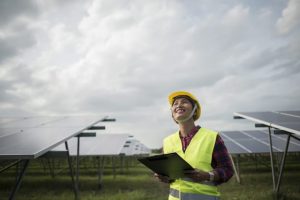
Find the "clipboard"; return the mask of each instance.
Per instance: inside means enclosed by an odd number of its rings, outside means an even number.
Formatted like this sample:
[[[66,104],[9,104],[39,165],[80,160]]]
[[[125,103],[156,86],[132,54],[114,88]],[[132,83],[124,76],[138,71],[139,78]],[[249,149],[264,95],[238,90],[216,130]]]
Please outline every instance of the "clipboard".
[[[182,158],[176,153],[170,153],[168,154],[164,154],[152,156],[148,157],[138,158],[139,163],[140,162],[150,169],[154,172],[161,175],[167,176],[171,179],[176,179],[184,177],[184,170],[193,170],[193,167]]]

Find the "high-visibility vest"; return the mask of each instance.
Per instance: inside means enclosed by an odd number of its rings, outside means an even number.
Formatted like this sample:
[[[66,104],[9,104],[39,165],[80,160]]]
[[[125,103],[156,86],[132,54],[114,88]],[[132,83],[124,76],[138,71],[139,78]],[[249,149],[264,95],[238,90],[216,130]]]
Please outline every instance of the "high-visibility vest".
[[[164,153],[170,153],[175,152],[181,156],[185,160],[194,168],[199,169],[206,172],[212,171],[211,163],[212,159],[213,151],[218,133],[214,131],[206,129],[201,127],[197,133],[193,137],[190,143],[185,152],[182,151],[182,145],[178,131],[175,133],[165,138],[163,144]],[[199,183],[190,178],[183,178],[179,179],[176,179],[170,186],[169,200],[179,200],[177,199],[186,200],[194,200],[198,199],[205,200],[215,200],[219,199],[220,194],[217,188],[213,182],[205,181]]]

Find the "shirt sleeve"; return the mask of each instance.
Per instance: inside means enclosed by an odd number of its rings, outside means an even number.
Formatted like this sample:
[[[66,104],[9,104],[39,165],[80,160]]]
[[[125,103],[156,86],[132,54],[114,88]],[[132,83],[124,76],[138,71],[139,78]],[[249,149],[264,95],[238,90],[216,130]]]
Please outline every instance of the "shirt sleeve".
[[[214,148],[212,159],[212,167],[214,168],[214,172],[217,173],[220,179],[218,181],[214,182],[218,185],[228,181],[233,175],[233,168],[232,164],[231,159],[229,156],[229,154],[222,138],[218,135],[216,139],[216,142]]]

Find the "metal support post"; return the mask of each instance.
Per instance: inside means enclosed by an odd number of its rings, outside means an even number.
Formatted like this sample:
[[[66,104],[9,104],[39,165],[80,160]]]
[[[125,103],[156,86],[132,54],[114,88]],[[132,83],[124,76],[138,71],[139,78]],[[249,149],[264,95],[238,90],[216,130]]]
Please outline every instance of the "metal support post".
[[[78,200],[79,198],[79,194],[77,186],[74,179],[73,168],[69,152],[68,144],[66,140],[65,145],[65,147],[67,151],[67,157],[70,173],[70,174],[72,181],[74,192],[75,196],[75,200]]]
[[[271,127],[268,127],[269,132],[269,136],[270,150],[270,154],[271,168],[272,172],[273,186],[273,191],[275,191],[276,187],[275,173],[274,169],[273,156],[273,151],[272,140],[271,131]]]
[[[232,165],[234,170],[234,174],[235,172],[237,182],[240,183],[240,178],[239,173],[238,173],[233,159],[230,153],[229,156],[231,160]]]
[[[15,196],[16,193],[20,187],[22,179],[23,179],[24,175],[29,163],[29,160],[24,160],[24,163],[22,168],[18,176],[17,177],[16,183],[12,191],[11,192],[10,197],[9,195],[9,200],[13,200]]]
[[[79,159],[80,145],[80,138],[78,135],[77,140],[77,148],[76,163],[76,181],[77,187],[79,190]]]
[[[103,172],[104,170],[104,158],[105,160],[104,156],[100,158],[98,155],[97,159],[98,163],[98,188],[101,189],[102,187]]]
[[[285,163],[286,156],[287,154],[290,141],[290,137],[291,135],[289,132],[288,135],[287,139],[284,153],[282,157],[281,163],[280,170],[278,178],[276,187],[276,191],[274,192],[278,193],[280,188],[281,180],[283,174],[283,170]]]

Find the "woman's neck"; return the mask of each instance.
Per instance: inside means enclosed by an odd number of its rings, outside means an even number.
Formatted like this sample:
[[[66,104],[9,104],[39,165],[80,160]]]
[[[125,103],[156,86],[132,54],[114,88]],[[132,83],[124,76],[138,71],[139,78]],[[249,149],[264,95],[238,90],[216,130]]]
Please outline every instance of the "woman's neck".
[[[194,127],[195,129],[195,124],[192,118],[191,120],[189,120],[183,123],[179,123],[179,125],[180,135],[183,137],[189,136],[188,135],[191,131]]]

